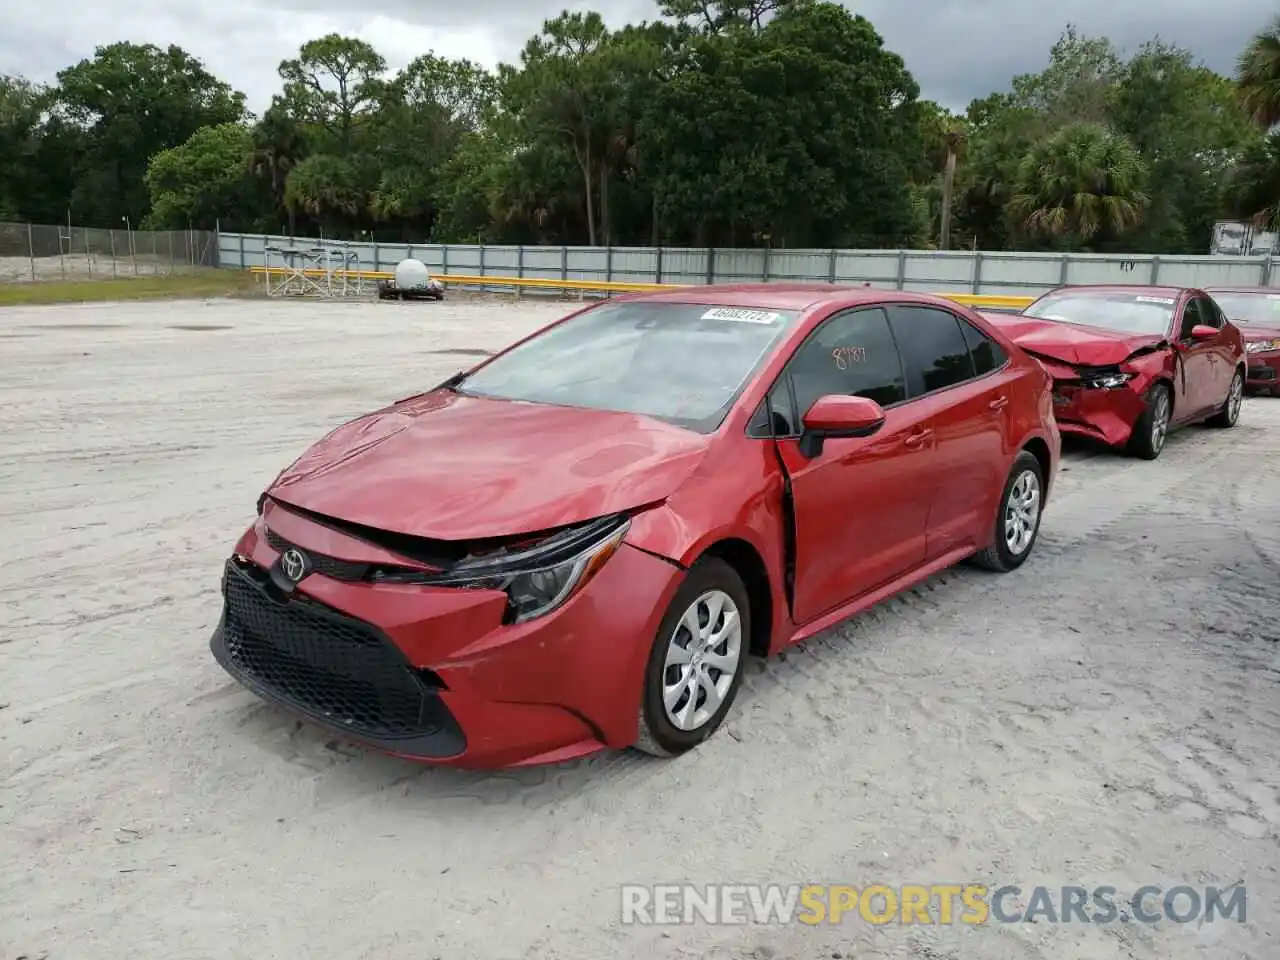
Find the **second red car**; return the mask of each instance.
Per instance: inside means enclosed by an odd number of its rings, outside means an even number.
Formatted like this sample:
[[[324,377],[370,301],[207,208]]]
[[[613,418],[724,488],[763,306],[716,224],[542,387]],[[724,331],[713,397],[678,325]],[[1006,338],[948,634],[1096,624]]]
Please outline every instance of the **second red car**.
[[[1248,360],[1246,387],[1251,393],[1266,393],[1274,396],[1280,388],[1280,287],[1213,287],[1206,289],[1222,310],[1240,329],[1245,341]]]
[[[1054,408],[1062,433],[1087,437],[1148,460],[1160,456],[1171,429],[1197,422],[1223,427],[1235,426],[1241,410],[1245,379],[1245,351],[1242,335],[1208,294],[1198,289],[1154,286],[1079,285],[1058,287],[1040,297],[1018,314],[987,314],[987,319],[1007,333],[1054,376]]]

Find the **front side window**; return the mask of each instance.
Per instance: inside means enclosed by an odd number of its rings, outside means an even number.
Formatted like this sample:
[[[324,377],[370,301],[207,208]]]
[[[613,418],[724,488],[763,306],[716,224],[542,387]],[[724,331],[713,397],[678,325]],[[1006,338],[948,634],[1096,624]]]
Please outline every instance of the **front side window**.
[[[968,344],[956,316],[950,312],[931,307],[894,305],[890,313],[893,334],[899,345],[907,378],[908,395],[914,398],[972,379],[975,375]]]
[[[869,398],[886,407],[904,400],[906,396],[901,361],[884,311],[878,308],[854,310],[835,315],[822,323],[797,350],[787,367],[794,386],[797,413],[802,417],[818,398],[827,395],[859,396]]]
[[[1092,291],[1075,288],[1045,295],[1023,310],[1024,316],[1110,330],[1121,333],[1139,335],[1167,335],[1171,325],[1177,301],[1174,297],[1123,290],[1106,290]]]
[[[1181,339],[1190,339],[1192,330],[1195,326],[1208,324],[1208,318],[1204,309],[1204,302],[1199,298],[1192,298],[1185,306],[1182,319],[1180,334]]]
[[[457,390],[468,395],[647,415],[705,433],[716,429],[747,382],[799,315],[794,311],[664,302],[637,301],[604,304],[555,326],[494,359],[463,380]]]

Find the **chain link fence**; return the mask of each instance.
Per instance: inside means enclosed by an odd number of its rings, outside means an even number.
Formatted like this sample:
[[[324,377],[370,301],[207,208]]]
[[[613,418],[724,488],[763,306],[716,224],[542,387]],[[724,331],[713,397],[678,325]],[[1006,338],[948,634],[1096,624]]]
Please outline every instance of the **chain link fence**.
[[[218,266],[217,234],[208,230],[147,231],[6,222],[0,221],[0,283],[103,280],[164,276]]]

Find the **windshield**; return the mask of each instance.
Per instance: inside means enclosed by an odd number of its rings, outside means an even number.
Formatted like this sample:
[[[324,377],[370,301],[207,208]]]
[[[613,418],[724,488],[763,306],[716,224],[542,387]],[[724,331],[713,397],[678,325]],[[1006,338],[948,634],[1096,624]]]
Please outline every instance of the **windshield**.
[[[1128,291],[1072,291],[1055,294],[1049,294],[1024,309],[1025,316],[1107,329],[1128,334],[1165,335],[1169,332],[1176,302],[1175,298],[1142,294]]]
[[[461,383],[459,391],[471,395],[640,414],[669,421],[704,433],[716,429],[748,379],[797,316],[797,312],[678,303],[637,301],[604,304],[563,322],[490,361]]]
[[[1227,317],[1233,320],[1249,324],[1280,326],[1280,290],[1271,293],[1219,292],[1208,291]]]

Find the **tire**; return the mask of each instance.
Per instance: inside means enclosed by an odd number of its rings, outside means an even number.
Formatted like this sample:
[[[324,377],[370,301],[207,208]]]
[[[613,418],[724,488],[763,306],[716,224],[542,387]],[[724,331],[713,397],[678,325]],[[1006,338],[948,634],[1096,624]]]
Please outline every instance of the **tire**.
[[[646,667],[641,699],[638,738],[634,745],[637,750],[657,757],[674,757],[692,749],[713,735],[729,712],[740,687],[748,652],[751,623],[748,595],[741,579],[731,566],[716,557],[705,557],[695,564],[676,593],[658,629]],[[696,652],[688,663],[668,663],[668,654],[674,647],[683,651],[692,641],[689,631],[682,622],[686,614],[696,609],[699,621],[710,611],[706,605],[708,599],[726,604],[716,622],[724,630],[724,617],[731,602],[738,615],[736,639],[732,630],[712,651],[719,650],[732,661],[719,671]],[[698,717],[706,708],[707,691],[701,683],[694,688],[692,709],[688,711],[690,693],[686,683],[673,683],[689,673],[685,666],[707,678],[720,695],[719,705],[706,716]],[[664,701],[664,688],[669,683],[678,688],[673,710],[669,712]],[[683,728],[674,721],[683,717],[689,722]]]
[[[992,544],[972,557],[974,565],[996,572],[1009,572],[1021,566],[1030,555],[1038,538],[1044,503],[1044,475],[1039,459],[1024,449],[1016,457],[1001,494],[1000,504],[997,514]]]
[[[1237,368],[1222,407],[1212,416],[1205,421],[1208,426],[1224,429],[1234,427],[1238,421],[1243,401],[1244,385],[1244,373]]]
[[[1160,381],[1150,387],[1146,396],[1146,405],[1143,413],[1138,419],[1134,426],[1127,450],[1130,455],[1144,460],[1154,460],[1159,456],[1166,444],[1172,409],[1172,400],[1168,386]]]

